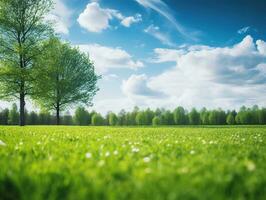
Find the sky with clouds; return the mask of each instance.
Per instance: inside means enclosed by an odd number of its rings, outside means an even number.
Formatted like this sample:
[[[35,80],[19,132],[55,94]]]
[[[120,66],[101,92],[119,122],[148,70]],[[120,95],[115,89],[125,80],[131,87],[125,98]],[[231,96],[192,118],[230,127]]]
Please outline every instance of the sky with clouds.
[[[179,105],[189,109],[193,107],[222,108],[227,109],[238,108],[242,105],[250,106],[255,104],[266,107],[266,0],[222,0],[218,1],[208,0],[83,0],[55,0],[55,7],[45,18],[54,21],[54,27],[57,33],[65,40],[69,41],[75,46],[79,47],[81,51],[89,54],[95,65],[96,72],[103,76],[99,83],[100,90],[94,99],[94,106],[90,108],[102,113],[112,110],[118,112],[122,109],[131,110],[134,106],[155,108],[160,107],[171,109]]]

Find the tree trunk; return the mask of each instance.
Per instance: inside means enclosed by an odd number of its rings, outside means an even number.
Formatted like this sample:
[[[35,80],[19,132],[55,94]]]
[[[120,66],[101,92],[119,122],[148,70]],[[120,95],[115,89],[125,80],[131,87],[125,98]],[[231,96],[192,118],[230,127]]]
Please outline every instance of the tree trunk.
[[[60,107],[58,103],[57,102],[56,111],[56,125],[60,125]]]
[[[24,126],[25,124],[25,97],[24,92],[21,92],[20,95],[20,117],[19,124],[20,126]]]

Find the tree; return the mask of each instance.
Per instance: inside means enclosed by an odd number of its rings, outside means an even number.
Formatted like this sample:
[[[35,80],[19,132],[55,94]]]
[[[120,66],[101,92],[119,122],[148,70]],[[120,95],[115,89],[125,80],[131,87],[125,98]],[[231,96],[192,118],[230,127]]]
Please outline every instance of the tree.
[[[157,116],[155,116],[152,120],[152,124],[153,126],[157,126],[160,125],[160,118]]]
[[[174,110],[173,114],[174,116],[174,120],[175,124],[179,125],[183,125],[186,124],[186,118],[185,109],[182,107],[178,107]]]
[[[8,118],[8,124],[13,125],[18,125],[19,123],[19,115],[17,105],[14,103],[12,106],[12,108],[9,113]]]
[[[200,116],[196,109],[194,107],[189,114],[189,123],[192,125],[199,125],[200,123]]]
[[[74,115],[75,123],[78,125],[88,125],[90,121],[90,116],[88,111],[83,107],[78,107],[75,112],[75,117]]]
[[[32,71],[35,58],[43,51],[41,43],[47,36],[51,34],[51,30],[48,23],[43,23],[44,16],[48,13],[52,6],[52,0],[1,0],[0,11],[0,61],[1,59],[0,68],[0,94],[1,94],[0,98],[7,99],[19,99],[20,103],[20,118],[19,123],[21,126],[25,125],[25,97],[32,94],[32,82],[34,78]]]
[[[38,114],[36,112],[32,111],[31,111],[28,116],[27,119],[27,124],[30,125],[37,125],[39,123]]]
[[[70,113],[67,111],[64,115],[62,119],[62,124],[65,125],[72,125],[73,123],[73,119]],[[89,122],[90,121],[87,121],[87,125]]]
[[[114,126],[117,125],[118,121],[118,120],[117,116],[113,113],[109,113],[108,118],[108,123],[110,126]]]
[[[229,125],[234,125],[235,123],[235,118],[233,114],[233,113],[230,112],[227,117],[226,119],[226,123]]]
[[[5,108],[7,109],[2,110],[0,113],[0,124],[3,125],[8,125],[8,119],[9,113],[9,109]]]
[[[95,73],[94,67],[93,63],[89,60],[88,56],[82,53],[76,48],[71,47],[70,44],[62,43],[56,38],[52,38],[44,45],[47,46],[45,53],[40,56],[37,63],[38,67],[36,67],[35,73],[38,78],[34,83],[35,93],[34,99],[43,107],[49,110],[56,110],[56,124],[60,125],[60,112],[64,110],[67,107],[75,104],[91,105],[92,98],[98,90],[96,84],[99,77]]]
[[[92,119],[92,125],[95,126],[99,126],[104,125],[104,121],[103,117],[99,114],[95,113],[97,114],[93,114]]]
[[[146,125],[147,123],[147,119],[144,111],[142,111],[138,112],[138,114],[136,116],[136,124],[139,125]]]

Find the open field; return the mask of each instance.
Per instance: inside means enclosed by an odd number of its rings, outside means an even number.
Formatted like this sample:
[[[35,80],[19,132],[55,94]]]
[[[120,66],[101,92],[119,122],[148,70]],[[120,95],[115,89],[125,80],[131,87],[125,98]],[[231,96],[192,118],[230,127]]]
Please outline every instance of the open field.
[[[0,147],[0,199],[22,199],[26,200],[37,199],[74,199],[78,200],[87,199],[110,199],[114,200],[127,199],[134,199],[138,200],[145,199],[155,200],[168,199],[242,199],[266,199],[266,127],[261,126],[247,127],[185,127],[139,128],[83,127],[49,127],[0,127],[0,139],[3,143]]]

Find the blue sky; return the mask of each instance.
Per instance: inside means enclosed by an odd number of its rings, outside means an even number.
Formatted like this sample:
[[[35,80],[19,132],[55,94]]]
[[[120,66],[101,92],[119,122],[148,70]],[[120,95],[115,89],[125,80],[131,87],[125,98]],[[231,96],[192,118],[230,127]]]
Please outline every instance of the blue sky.
[[[220,107],[226,109],[238,108],[244,104],[248,106],[256,104],[266,107],[266,42],[266,0],[223,0],[217,1],[207,0],[60,0],[56,0],[54,9],[46,18],[54,21],[57,33],[64,39],[79,47],[81,51],[88,53],[95,64],[97,73],[103,75],[99,83],[100,90],[93,101],[94,105],[90,110],[94,109],[100,112],[105,113],[110,110],[117,112],[122,109],[131,110],[135,105],[144,108],[149,108],[163,107],[171,109],[179,105],[185,106],[188,110],[193,107],[199,108],[203,107],[214,108]]]

